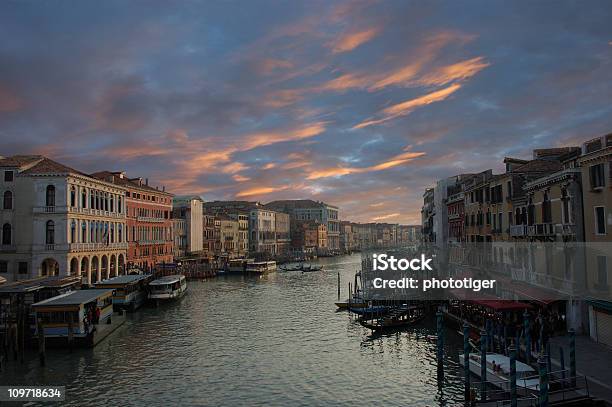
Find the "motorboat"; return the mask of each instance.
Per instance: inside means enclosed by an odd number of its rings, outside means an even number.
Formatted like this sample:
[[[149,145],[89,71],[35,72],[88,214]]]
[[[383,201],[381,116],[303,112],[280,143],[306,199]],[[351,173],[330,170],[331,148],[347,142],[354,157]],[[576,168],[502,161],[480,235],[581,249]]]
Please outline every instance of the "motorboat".
[[[186,293],[187,287],[186,279],[184,275],[172,275],[168,276],[164,276],[150,282],[149,285],[149,299],[154,301],[176,299],[181,297]]]
[[[469,368],[472,373],[496,387],[506,391],[510,391],[510,358],[504,355],[496,353],[486,353],[486,379],[481,378],[481,357],[480,353],[470,353],[469,358]],[[531,395],[538,392],[539,388],[539,376],[535,369],[528,365],[517,360],[516,363],[517,389],[517,393],[524,396]],[[460,353],[459,358],[460,365],[464,366],[464,355]]]

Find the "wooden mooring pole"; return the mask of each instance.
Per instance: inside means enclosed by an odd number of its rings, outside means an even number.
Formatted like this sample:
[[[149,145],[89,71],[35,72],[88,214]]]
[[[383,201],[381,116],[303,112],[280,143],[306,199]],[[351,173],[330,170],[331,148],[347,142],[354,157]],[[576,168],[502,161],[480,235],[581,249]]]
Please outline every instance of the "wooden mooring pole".
[[[487,397],[486,391],[487,381],[486,383],[487,373],[487,360],[486,356],[487,352],[487,332],[483,328],[480,332],[480,338],[481,344],[480,342],[481,354],[481,380],[480,385],[481,401],[486,401]]]
[[[340,301],[341,292],[341,288],[340,283],[341,285],[340,276],[340,272],[338,272],[337,281],[337,289],[338,301]]]
[[[37,328],[39,348],[39,356],[40,366],[44,367],[46,363],[46,354],[45,339],[44,330],[43,326],[41,322],[38,322]]]
[[[471,398],[470,372],[470,348],[469,339],[470,327],[466,320],[463,325],[463,338],[464,370],[464,394],[465,404],[469,405]]]
[[[517,407],[517,385],[516,362],[516,347],[512,344],[508,349],[510,357],[510,387],[511,403],[511,407]]]
[[[569,335],[570,357],[570,372],[571,386],[576,388],[576,352],[575,335],[575,331],[573,328],[569,330]]]

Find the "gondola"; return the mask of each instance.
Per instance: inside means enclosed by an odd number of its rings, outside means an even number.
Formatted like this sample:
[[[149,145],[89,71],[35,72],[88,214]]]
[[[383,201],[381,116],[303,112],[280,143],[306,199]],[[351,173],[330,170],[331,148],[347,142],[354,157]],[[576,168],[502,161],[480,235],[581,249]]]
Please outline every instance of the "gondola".
[[[359,322],[363,327],[370,329],[374,332],[383,332],[396,330],[408,327],[418,322],[424,318],[425,314],[422,308],[415,307],[403,308],[389,311],[386,315],[372,319],[361,318]]]

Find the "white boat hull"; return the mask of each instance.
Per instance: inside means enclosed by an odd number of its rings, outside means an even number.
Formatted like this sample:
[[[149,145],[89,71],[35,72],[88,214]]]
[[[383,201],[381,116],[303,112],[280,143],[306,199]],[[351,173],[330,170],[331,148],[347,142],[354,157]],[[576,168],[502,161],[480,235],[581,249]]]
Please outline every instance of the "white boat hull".
[[[524,396],[532,395],[539,392],[539,379],[537,378],[522,379],[517,377],[517,394]],[[486,381],[492,385],[505,391],[510,392],[510,383],[509,378],[497,372],[494,372],[491,368],[487,366],[486,373]],[[470,360],[469,368],[471,373],[481,378],[481,368],[480,361]],[[464,355],[460,353],[459,358],[460,365],[464,367]],[[487,362],[491,362],[495,360],[495,356],[491,355],[487,355]]]

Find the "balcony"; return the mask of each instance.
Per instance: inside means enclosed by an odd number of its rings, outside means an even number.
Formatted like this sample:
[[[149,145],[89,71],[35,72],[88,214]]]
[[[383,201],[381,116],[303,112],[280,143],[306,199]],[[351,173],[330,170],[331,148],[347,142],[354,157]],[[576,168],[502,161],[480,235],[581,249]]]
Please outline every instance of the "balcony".
[[[574,224],[561,224],[559,225],[555,225],[555,233],[558,234],[565,236],[571,236],[576,234],[576,225]]]
[[[536,224],[527,226],[527,232],[528,236],[555,236],[555,226],[551,223],[542,223],[540,224]]]
[[[108,244],[104,243],[71,243],[69,246],[69,250],[72,252],[101,251],[102,250],[127,250],[128,246],[127,242],[117,242]]]
[[[523,237],[527,235],[527,226],[525,225],[511,225],[510,228],[510,236],[515,237]]]
[[[12,252],[16,251],[16,245],[12,244],[8,245],[3,244],[1,245],[0,246],[0,252]]]
[[[102,210],[100,209],[96,209],[76,207],[67,207],[67,210],[71,213],[79,214],[96,216],[100,216],[114,218],[125,218],[125,213],[120,213]]]
[[[138,221],[143,222],[149,222],[162,223],[167,219],[162,218],[152,217],[138,216],[137,219]]]
[[[33,207],[33,213],[36,214],[48,214],[59,213],[63,214],[68,212],[68,207],[66,206],[41,206],[37,207]]]

